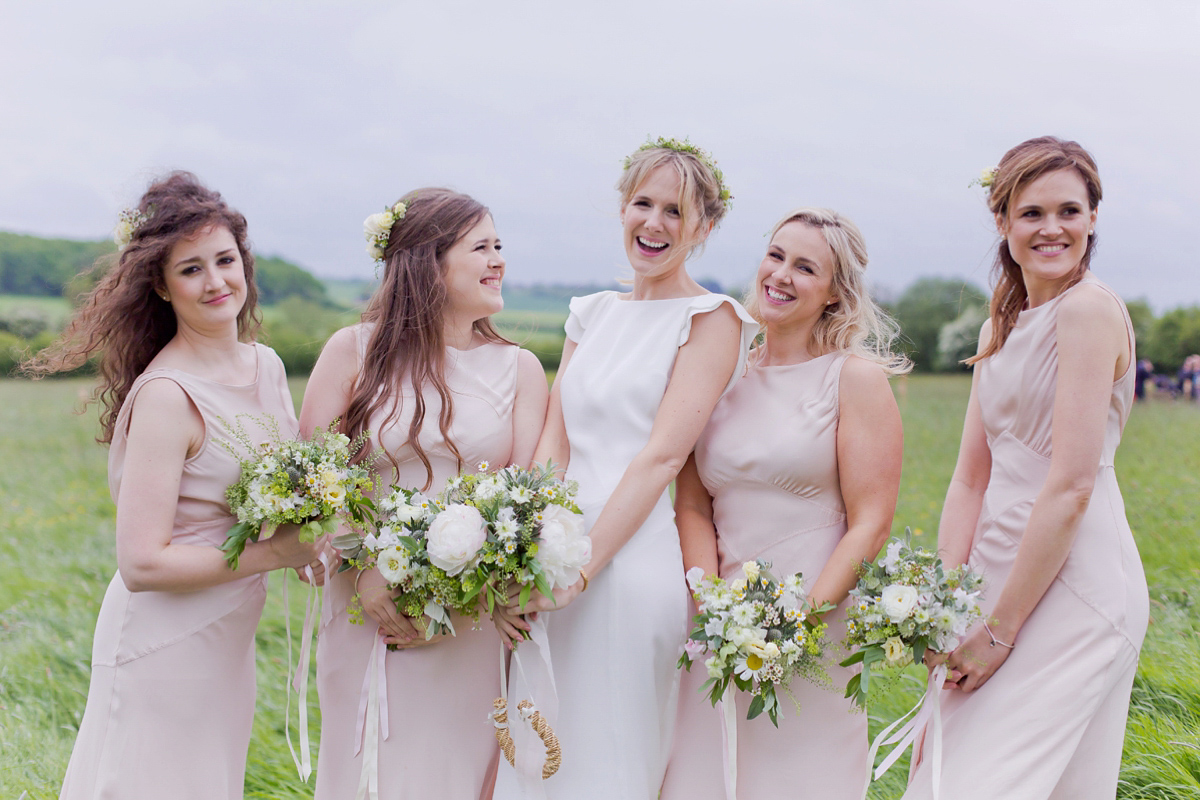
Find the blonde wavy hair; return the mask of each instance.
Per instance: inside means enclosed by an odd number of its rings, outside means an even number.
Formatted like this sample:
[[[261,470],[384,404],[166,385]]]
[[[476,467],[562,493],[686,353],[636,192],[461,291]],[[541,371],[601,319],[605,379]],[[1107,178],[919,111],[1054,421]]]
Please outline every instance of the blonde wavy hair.
[[[864,236],[852,221],[835,211],[822,208],[804,207],[792,211],[775,224],[771,231],[771,240],[786,224],[797,223],[807,225],[819,231],[832,250],[834,267],[831,290],[835,301],[826,307],[812,332],[812,352],[817,355],[843,351],[880,365],[889,375],[907,374],[913,366],[907,357],[892,350],[892,345],[900,332],[895,321],[872,300],[865,283],[865,273],[868,257]],[[744,298],[744,306],[759,323],[765,327],[758,300],[758,282],[756,277]]]

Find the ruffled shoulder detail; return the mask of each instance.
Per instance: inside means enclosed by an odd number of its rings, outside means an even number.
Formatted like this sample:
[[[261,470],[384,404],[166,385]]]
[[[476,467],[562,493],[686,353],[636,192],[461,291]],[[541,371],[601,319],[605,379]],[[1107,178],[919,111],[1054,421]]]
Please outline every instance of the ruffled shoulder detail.
[[[748,353],[752,344],[760,329],[759,324],[739,302],[724,294],[713,293],[694,297],[688,306],[681,326],[676,346],[683,346],[689,339],[693,318],[697,315],[712,312],[725,303],[730,304],[741,322],[741,344],[738,361],[730,381],[724,389],[723,394],[729,391],[746,370]]]
[[[570,302],[570,313],[564,327],[567,337],[576,343],[580,342],[586,329],[592,322],[600,311],[612,302],[620,302],[617,291],[607,290],[584,296],[573,297]]]

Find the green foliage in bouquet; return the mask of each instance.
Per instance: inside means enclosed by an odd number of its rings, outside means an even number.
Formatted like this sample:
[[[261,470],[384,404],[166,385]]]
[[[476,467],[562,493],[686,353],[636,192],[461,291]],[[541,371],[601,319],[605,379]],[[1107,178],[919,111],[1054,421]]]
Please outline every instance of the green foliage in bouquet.
[[[370,433],[365,432],[354,440],[336,431],[337,419],[326,429],[315,429],[312,440],[282,439],[277,421],[269,413],[260,416],[240,414],[235,424],[220,420],[243,450],[241,454],[230,442],[221,442],[240,461],[241,473],[238,481],[226,490],[226,500],[239,522],[230,530],[221,548],[231,568],[236,569],[247,542],[269,539],[281,524],[301,525],[301,540],[311,541],[334,530],[340,515],[361,523],[371,504],[366,494],[373,486],[371,474],[364,466],[349,463],[362,447]],[[270,433],[268,439],[256,446],[240,421],[245,416]]]

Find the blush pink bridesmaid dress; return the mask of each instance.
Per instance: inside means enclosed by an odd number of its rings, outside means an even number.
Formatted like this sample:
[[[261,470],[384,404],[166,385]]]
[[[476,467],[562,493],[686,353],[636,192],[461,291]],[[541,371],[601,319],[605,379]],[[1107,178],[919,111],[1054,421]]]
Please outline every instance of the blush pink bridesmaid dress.
[[[61,791],[61,800],[161,800],[233,800],[241,797],[256,696],[254,635],[265,603],[266,573],[246,576],[221,585],[188,592],[128,591],[118,572],[109,585],[100,610],[94,638],[91,679],[86,708]],[[134,382],[118,417],[109,454],[109,485],[115,503],[121,486],[130,413],[137,393],[152,380],[169,380],[180,386],[199,410],[205,426],[205,441],[199,452],[184,463],[171,543],[217,547],[237,520],[226,505],[225,489],[240,478],[239,461],[221,442],[233,443],[223,421],[233,422],[240,415],[273,415],[284,438],[295,436],[297,424],[282,362],[269,347],[257,344],[258,374],[254,383],[235,386],[220,384],[174,369],[150,369]],[[267,440],[267,433],[249,420],[238,420],[253,439]]]
[[[332,576],[326,592],[325,623],[318,638],[317,679],[322,715],[321,739],[315,792],[318,800],[353,800],[363,773],[363,756],[373,732],[378,752],[378,796],[387,800],[479,800],[490,796],[499,752],[489,714],[500,691],[501,638],[486,615],[474,629],[469,618],[455,618],[456,635],[427,646],[384,652],[380,699],[388,733],[369,727],[364,733],[368,669],[378,639],[377,624],[352,624],[345,610],[355,594],[353,569]],[[490,342],[467,351],[448,347],[445,378],[453,396],[453,420],[449,433],[469,471],[485,460],[494,468],[509,465],[513,444],[513,408],[516,392],[518,347]],[[427,472],[407,439],[413,394],[409,385],[397,397],[402,407],[396,420],[383,427],[384,412],[369,422],[375,453],[386,449],[400,464],[398,473],[384,455],[375,463],[385,480],[410,489],[425,486]],[[435,389],[424,388],[426,411],[419,439],[434,471],[431,493],[436,493],[460,468],[437,425],[441,402]],[[366,349],[367,329],[358,328],[359,349]]]
[[[1132,357],[1127,372],[1113,383],[1102,455],[1096,469],[1096,485],[1064,566],[1022,628],[1009,658],[980,689],[968,694],[953,690],[942,691],[944,738],[940,797],[1101,800],[1115,796],[1131,687],[1148,622],[1148,594],[1141,561],[1129,527],[1114,470],[1114,458],[1133,397],[1134,363]],[[1088,273],[1083,281],[1047,303],[1023,312],[1000,352],[980,362],[977,392],[992,459],[992,470],[969,559],[988,581],[983,611],[989,614],[1012,568],[1033,504],[1047,477],[1052,449],[1051,435],[1057,371],[1056,318],[1063,296],[1085,284],[1101,287],[1125,308],[1115,293]],[[926,736],[922,758],[904,798],[931,798],[931,737]],[[1125,314],[1131,346],[1134,331]]]
[[[741,576],[743,562],[756,559],[769,560],[777,578],[800,571],[810,589],[848,528],[838,473],[839,380],[847,355],[833,352],[793,366],[753,366],[717,406],[694,451],[699,474],[713,501],[713,520],[717,529],[720,575],[727,580]],[[825,661],[832,683],[821,687],[797,678],[790,687],[799,709],[782,693],[778,730],[765,715],[747,721],[749,694],[737,693],[737,797],[798,797],[834,800],[860,797],[867,768],[867,719],[840,691],[853,673],[836,664],[844,655],[837,646],[845,634],[845,612],[840,608],[828,613],[830,655]],[[724,757],[721,714],[699,690],[707,677],[702,662],[684,674],[678,727],[662,800],[725,800]]]

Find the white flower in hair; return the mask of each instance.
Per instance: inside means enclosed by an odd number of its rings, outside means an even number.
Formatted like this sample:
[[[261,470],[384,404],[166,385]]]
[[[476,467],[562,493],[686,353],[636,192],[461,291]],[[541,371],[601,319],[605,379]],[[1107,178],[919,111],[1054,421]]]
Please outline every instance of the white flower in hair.
[[[404,218],[407,210],[405,202],[399,202],[381,212],[368,216],[364,222],[364,230],[367,241],[367,253],[377,261],[382,262],[389,242],[391,229],[397,221]]]
[[[125,208],[119,213],[117,224],[113,233],[113,239],[120,251],[129,245],[137,231],[149,219],[149,215],[136,209]]]

